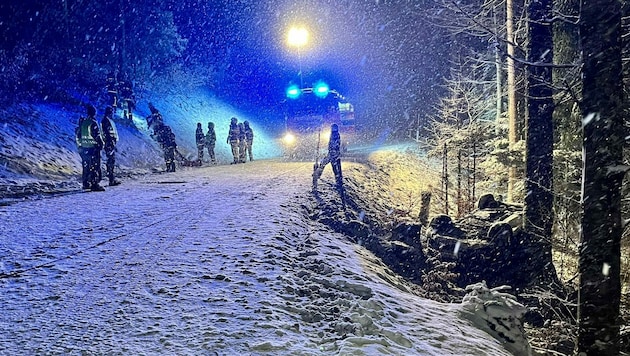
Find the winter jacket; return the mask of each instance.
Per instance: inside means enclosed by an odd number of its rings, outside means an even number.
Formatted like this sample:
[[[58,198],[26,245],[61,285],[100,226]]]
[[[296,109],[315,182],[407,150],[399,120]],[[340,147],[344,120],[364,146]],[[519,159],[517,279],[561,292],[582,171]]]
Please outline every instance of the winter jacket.
[[[216,143],[216,133],[213,127],[212,129],[211,127],[205,137],[205,142],[206,146],[214,146]]]
[[[116,126],[112,118],[107,116],[104,116],[101,122],[102,132],[104,143],[107,145],[115,145],[119,139],[118,134]]]
[[[202,128],[200,127],[199,126],[196,130],[196,136],[195,134],[196,140],[197,147],[198,146],[203,146],[205,143],[205,136]]]
[[[160,136],[162,145],[165,148],[175,148],[177,147],[175,139],[175,136],[172,130],[169,126],[165,125],[164,124],[160,132]]]
[[[330,137],[328,148],[328,153],[331,160],[333,160],[338,159],[341,155],[341,140],[340,135],[338,131],[332,131]]]
[[[244,127],[245,134],[245,138],[249,145],[250,144],[253,142],[254,135],[253,131],[249,125],[247,123]]]
[[[154,132],[160,127],[164,124],[162,116],[159,112],[155,111],[147,118],[147,123],[148,127],[153,127],[154,131]]]
[[[229,132],[227,142],[229,143],[234,142],[238,142],[240,133],[240,129],[237,124],[230,124]]]
[[[245,143],[246,141],[246,136],[244,127],[242,124],[238,124],[238,138],[239,142]]]
[[[79,146],[82,148],[96,148],[101,149],[104,145],[101,135],[98,123],[94,117],[87,117],[80,121],[79,140]]]

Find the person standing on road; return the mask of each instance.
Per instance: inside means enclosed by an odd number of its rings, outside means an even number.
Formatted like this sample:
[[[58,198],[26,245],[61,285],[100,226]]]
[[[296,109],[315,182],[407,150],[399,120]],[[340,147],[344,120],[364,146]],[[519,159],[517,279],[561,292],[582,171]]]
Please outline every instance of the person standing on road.
[[[238,123],[239,135],[238,133],[239,145],[239,158],[238,162],[241,163],[245,163],[246,156],[246,145],[247,145],[245,132],[244,125],[243,123]]]
[[[211,160],[211,164],[216,164],[216,160],[214,150],[216,142],[216,133],[214,127],[214,123],[209,121],[208,126],[208,131],[205,137],[205,147],[206,145]]]
[[[83,189],[88,189],[92,191],[104,191],[105,189],[99,185],[101,178],[101,167],[100,152],[104,145],[101,135],[99,126],[96,120],[96,109],[91,104],[87,106],[87,117],[80,120],[80,123],[77,132],[77,139],[81,153],[82,161],[82,167]]]
[[[253,161],[252,147],[254,135],[253,131],[250,126],[248,120],[244,121],[244,127],[246,144],[245,149],[245,156],[249,156],[249,162]]]
[[[235,164],[239,163],[239,137],[240,131],[238,125],[238,121],[236,117],[232,117],[230,125],[227,139],[227,143],[230,144],[233,157],[233,162],[230,164]]]
[[[195,136],[197,148],[198,150],[198,160],[200,166],[203,162],[204,151],[205,143],[205,135],[203,131],[202,124],[199,122],[197,125]]]
[[[116,126],[113,120],[113,108],[109,105],[105,111],[104,117],[101,121],[102,134],[104,143],[104,151],[107,159],[106,162],[106,170],[109,181],[109,186],[115,186],[120,184],[120,181],[116,180],[114,176],[116,146],[119,137]]]
[[[175,136],[170,126],[166,125],[162,125],[160,132],[159,141],[161,144],[163,149],[166,168],[166,172],[176,172],[175,154],[177,147]]]
[[[329,141],[327,156],[323,158],[319,165],[315,164],[313,175],[313,189],[317,189],[317,183],[322,174],[323,170],[328,163],[330,163],[336,180],[336,186],[343,198],[343,181],[341,167],[341,138],[339,133],[338,124],[331,124],[331,133]]]

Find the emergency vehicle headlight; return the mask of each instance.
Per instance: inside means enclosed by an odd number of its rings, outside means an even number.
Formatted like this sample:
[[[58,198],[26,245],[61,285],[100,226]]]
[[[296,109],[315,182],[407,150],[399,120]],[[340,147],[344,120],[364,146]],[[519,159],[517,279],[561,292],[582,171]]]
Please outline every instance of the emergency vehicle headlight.
[[[283,140],[284,144],[288,145],[292,145],[295,143],[296,139],[296,138],[292,133],[288,132],[288,134],[287,132],[283,138]]]

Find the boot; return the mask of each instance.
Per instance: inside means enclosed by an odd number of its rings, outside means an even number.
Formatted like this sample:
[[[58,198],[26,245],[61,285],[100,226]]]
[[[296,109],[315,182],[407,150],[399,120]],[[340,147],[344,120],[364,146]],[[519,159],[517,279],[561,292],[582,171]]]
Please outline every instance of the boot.
[[[98,184],[93,184],[90,188],[90,190],[94,192],[99,191],[99,192],[101,191],[105,191],[105,189],[101,186]]]

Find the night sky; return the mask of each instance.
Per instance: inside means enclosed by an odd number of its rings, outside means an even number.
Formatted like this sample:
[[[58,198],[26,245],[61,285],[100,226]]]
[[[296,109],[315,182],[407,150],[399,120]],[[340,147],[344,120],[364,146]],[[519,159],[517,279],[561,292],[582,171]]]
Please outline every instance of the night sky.
[[[386,127],[398,124],[405,117],[415,117],[426,114],[437,97],[446,69],[448,42],[438,28],[426,21],[429,1],[320,0],[282,0],[270,2],[254,0],[191,0],[137,1],[121,0],[89,13],[85,4],[91,1],[64,1],[70,11],[83,11],[84,19],[92,24],[88,29],[99,34],[119,31],[119,13],[122,8],[128,26],[135,25],[146,30],[147,36],[151,36],[153,26],[160,25],[150,21],[153,12],[171,12],[179,35],[188,41],[181,59],[185,63],[201,63],[212,69],[211,87],[218,95],[246,111],[276,111],[284,98],[284,90],[291,82],[299,83],[298,71],[301,66],[305,86],[322,79],[355,104],[358,116],[365,124]],[[22,39],[62,36],[62,16],[47,16],[53,9],[63,15],[63,8],[57,3],[51,5],[48,1],[12,1],[0,5],[0,29],[5,49],[9,49]],[[286,35],[292,25],[304,26],[310,33],[309,43],[300,50],[287,46]],[[48,22],[47,31],[28,32],[34,21]],[[103,56],[107,56],[108,47],[104,45]]]

